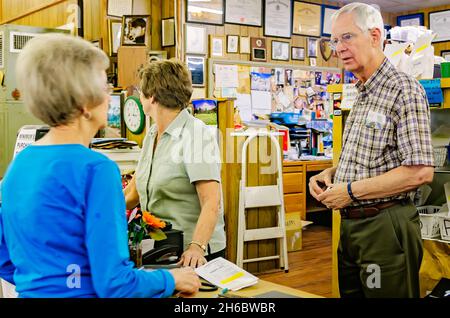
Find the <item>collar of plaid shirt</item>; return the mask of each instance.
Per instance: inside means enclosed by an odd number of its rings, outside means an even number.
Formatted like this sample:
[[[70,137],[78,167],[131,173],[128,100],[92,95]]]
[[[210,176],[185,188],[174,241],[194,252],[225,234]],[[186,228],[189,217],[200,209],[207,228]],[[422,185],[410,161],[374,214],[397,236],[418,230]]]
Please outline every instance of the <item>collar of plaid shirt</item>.
[[[334,184],[366,179],[380,175],[402,165],[434,165],[432,152],[429,113],[428,104],[424,90],[418,81],[404,73],[398,72],[386,58],[380,66],[365,83],[358,81],[356,85],[359,92],[357,99],[346,121],[343,138],[343,146],[334,180]],[[362,200],[357,204],[369,204],[405,198],[409,195],[414,196],[416,191],[386,198],[371,200]],[[381,124],[373,125],[373,121],[380,117],[385,120]]]

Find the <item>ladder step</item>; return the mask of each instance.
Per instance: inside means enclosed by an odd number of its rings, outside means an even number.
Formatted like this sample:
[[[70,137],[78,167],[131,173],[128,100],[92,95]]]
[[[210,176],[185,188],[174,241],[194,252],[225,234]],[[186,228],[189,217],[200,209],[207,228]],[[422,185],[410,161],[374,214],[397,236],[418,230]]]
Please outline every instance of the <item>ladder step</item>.
[[[280,206],[282,202],[278,185],[272,185],[268,186],[245,187],[245,208],[253,208],[273,206]]]
[[[244,242],[249,241],[259,240],[270,239],[276,239],[281,238],[285,236],[285,232],[283,228],[279,227],[272,227],[270,228],[263,228],[257,229],[245,230],[244,235]]]
[[[276,256],[270,256],[257,258],[247,259],[243,260],[243,263],[255,262],[260,261],[264,261],[269,260],[278,259],[281,257],[278,255]]]

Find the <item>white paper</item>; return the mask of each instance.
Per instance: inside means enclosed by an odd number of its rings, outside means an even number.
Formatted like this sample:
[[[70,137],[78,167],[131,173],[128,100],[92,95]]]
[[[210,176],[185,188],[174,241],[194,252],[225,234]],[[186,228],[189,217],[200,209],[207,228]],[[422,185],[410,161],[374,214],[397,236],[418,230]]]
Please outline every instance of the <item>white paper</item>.
[[[270,114],[272,109],[272,102],[271,104],[272,99],[271,92],[261,91],[257,91],[253,90],[251,91],[252,105],[252,112],[255,114]]]
[[[153,249],[154,248],[155,240],[153,239],[145,239],[143,240],[142,241],[142,254],[144,254],[149,251]]]
[[[111,16],[116,16],[131,15],[132,13],[132,5],[133,1],[131,0],[109,0],[108,3],[107,14]]]
[[[28,128],[22,128],[19,133],[16,142],[14,152],[14,156],[15,156],[21,151],[31,144],[35,142],[36,136],[36,128],[26,129]]]
[[[226,288],[232,291],[236,291],[246,287],[252,286],[258,282],[258,278],[225,259],[221,257],[219,257],[195,269],[195,272],[200,276],[215,285],[223,289]]]
[[[237,65],[222,65],[216,64],[215,67],[215,87],[218,88],[224,88],[222,87],[231,88],[236,88],[239,86],[238,75],[238,69]]]
[[[351,109],[353,106],[356,100],[358,93],[358,91],[355,84],[343,84],[343,97],[341,105],[341,109]]]
[[[394,43],[392,44],[387,44],[385,48],[384,52],[386,56],[393,65],[398,69],[401,64],[402,57],[403,58],[404,58],[406,54],[404,53],[409,44],[410,43]]]
[[[249,94],[237,94],[237,98],[235,102],[235,104],[239,111],[240,116],[242,121],[248,121],[252,120],[252,108],[251,95]]]

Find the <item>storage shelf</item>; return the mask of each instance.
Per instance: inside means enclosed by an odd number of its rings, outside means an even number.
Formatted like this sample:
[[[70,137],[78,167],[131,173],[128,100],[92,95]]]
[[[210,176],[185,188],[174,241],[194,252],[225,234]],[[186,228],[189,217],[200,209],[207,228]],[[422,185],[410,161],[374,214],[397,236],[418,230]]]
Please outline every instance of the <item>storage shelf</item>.
[[[440,239],[430,238],[422,238],[423,240],[436,241],[438,242],[450,244],[450,241],[445,241]]]

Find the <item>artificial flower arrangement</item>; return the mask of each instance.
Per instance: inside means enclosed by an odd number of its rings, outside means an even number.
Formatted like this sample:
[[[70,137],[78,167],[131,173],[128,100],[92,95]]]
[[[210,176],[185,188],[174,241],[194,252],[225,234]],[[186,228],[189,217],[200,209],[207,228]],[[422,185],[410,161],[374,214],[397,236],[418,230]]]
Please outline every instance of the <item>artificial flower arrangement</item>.
[[[147,211],[142,211],[139,207],[132,210],[127,210],[128,230],[128,237],[130,256],[131,259],[139,269],[142,265],[142,240],[146,238],[150,238],[156,241],[168,238],[162,229],[166,228],[167,224]]]

